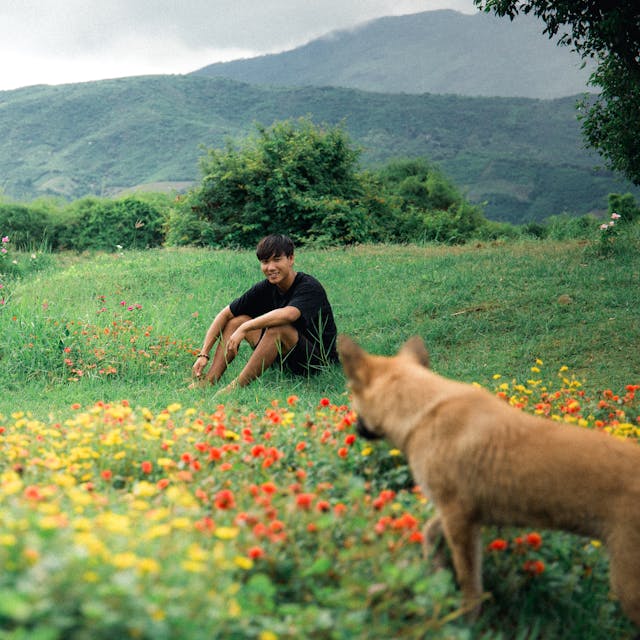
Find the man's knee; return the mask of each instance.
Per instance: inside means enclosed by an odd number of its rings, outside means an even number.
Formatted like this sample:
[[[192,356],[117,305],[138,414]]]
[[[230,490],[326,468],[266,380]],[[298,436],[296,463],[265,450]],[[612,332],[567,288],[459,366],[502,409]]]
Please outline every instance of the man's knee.
[[[295,327],[289,324],[266,328],[261,339],[266,341],[266,342],[275,344],[279,349],[286,352],[293,348],[298,341],[298,333]]]

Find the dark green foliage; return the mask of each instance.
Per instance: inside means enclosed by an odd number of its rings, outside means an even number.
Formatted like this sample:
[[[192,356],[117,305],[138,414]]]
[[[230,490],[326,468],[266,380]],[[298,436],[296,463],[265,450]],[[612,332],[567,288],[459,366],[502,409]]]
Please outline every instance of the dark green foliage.
[[[207,236],[213,246],[253,246],[268,233],[287,233],[297,242],[321,240],[333,243],[365,240],[363,213],[358,210],[357,199],[361,191],[356,171],[357,154],[342,128],[318,128],[307,119],[277,123],[268,129],[259,126],[256,135],[248,139],[242,149],[237,149],[229,142],[224,150],[211,149],[202,161],[203,183],[184,203],[200,220],[208,222],[208,233],[187,210],[188,223],[179,231],[170,234],[179,238],[188,228],[197,233],[196,242]]]
[[[357,154],[342,128],[318,128],[308,119],[278,123],[268,129],[259,126],[257,135],[249,139],[241,149],[228,143],[225,150],[210,150],[202,165],[204,176],[201,187],[193,192],[170,217],[168,237],[175,244],[252,247],[268,233],[288,233],[297,243],[338,244],[371,241],[421,242],[428,241],[459,243],[467,240],[486,222],[480,209],[465,202],[454,185],[439,170],[422,159],[392,162],[377,173],[360,174],[356,172]]]
[[[17,204],[0,204],[0,235],[9,237],[13,248],[18,249],[29,250],[35,247],[39,247],[46,243],[50,242],[51,234],[50,219],[46,211],[35,206],[28,206]]]
[[[640,207],[636,201],[632,194],[628,193],[623,195],[613,193],[608,195],[608,210],[609,214],[616,213],[620,215],[623,221],[628,222],[638,219],[640,219]]]
[[[114,250],[118,248],[137,249],[160,246],[164,241],[163,216],[155,207],[146,202],[130,197],[120,200],[113,201],[94,198],[85,198],[75,203],[70,207],[67,220],[59,227],[56,236],[56,243],[60,248],[81,251],[89,249]]]
[[[486,222],[481,209],[466,202],[452,182],[445,177],[441,170],[422,159],[392,162],[378,172],[380,191],[392,205],[390,213],[383,225],[386,238],[401,242],[412,241],[434,241],[450,243],[461,243],[472,237]]]

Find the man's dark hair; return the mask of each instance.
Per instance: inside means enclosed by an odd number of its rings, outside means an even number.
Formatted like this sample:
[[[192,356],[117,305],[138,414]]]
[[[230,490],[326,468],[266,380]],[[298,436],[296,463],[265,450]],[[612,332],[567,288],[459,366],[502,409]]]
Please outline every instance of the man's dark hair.
[[[260,261],[267,260],[272,257],[278,257],[284,254],[287,258],[293,256],[294,252],[294,243],[288,236],[279,234],[273,234],[267,236],[260,241],[257,246],[256,255]]]

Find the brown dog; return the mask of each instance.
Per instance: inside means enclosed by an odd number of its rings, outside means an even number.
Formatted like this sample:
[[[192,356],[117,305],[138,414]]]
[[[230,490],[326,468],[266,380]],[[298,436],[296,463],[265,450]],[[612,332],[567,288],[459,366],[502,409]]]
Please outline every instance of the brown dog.
[[[370,355],[345,336],[338,337],[338,349],[352,395],[352,406],[358,414],[358,432],[369,439],[385,437],[405,454],[414,478],[436,507],[436,514],[425,526],[425,550],[431,553],[442,532],[450,548],[457,579],[467,606],[476,607],[482,597],[481,552],[481,525],[509,525],[559,529],[604,541],[610,553],[610,583],[628,616],[640,627],[640,446],[607,434],[530,415],[512,407],[482,388],[443,378],[428,369],[428,355],[420,337],[409,340],[394,358]]]

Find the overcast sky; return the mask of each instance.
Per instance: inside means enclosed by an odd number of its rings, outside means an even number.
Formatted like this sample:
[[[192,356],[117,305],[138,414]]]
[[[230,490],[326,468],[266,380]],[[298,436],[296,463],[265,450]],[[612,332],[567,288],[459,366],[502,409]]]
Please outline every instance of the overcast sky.
[[[373,18],[447,8],[467,13],[476,12],[472,0],[0,0],[0,91],[36,84],[58,84],[137,75],[186,73],[215,62],[281,51],[294,48],[333,30],[353,27]]]

